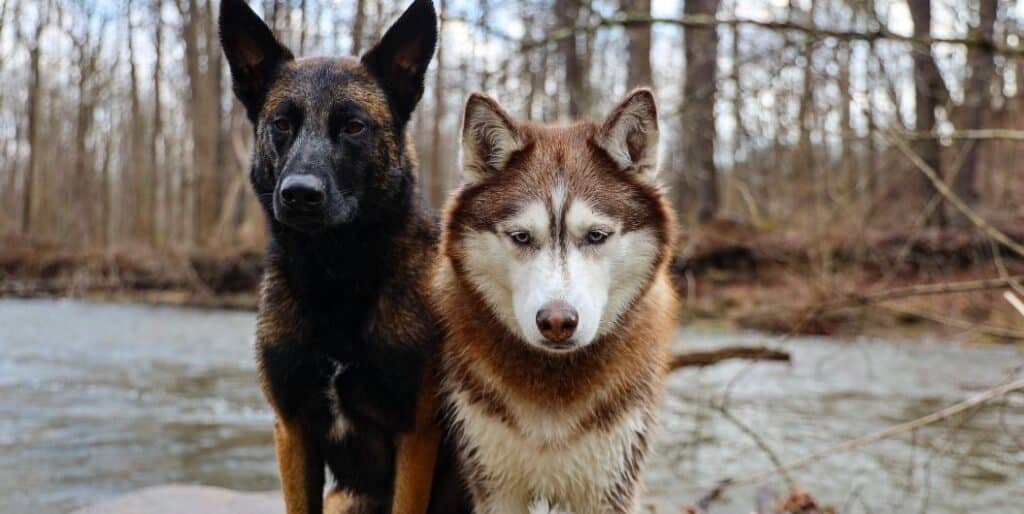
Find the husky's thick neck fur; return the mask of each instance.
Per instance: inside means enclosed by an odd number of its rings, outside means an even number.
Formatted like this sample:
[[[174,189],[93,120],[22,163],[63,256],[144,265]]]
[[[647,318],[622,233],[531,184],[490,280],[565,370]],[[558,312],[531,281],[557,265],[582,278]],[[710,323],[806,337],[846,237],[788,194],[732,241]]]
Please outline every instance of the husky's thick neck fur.
[[[658,128],[654,98],[648,89],[632,92],[604,121],[551,126],[517,123],[491,99],[475,94],[467,103],[463,129],[463,172],[466,184],[449,204],[443,226],[441,255],[434,276],[435,302],[448,331],[443,350],[446,395],[461,439],[465,467],[479,513],[524,513],[535,499],[579,513],[631,512],[637,478],[660,393],[678,304],[666,272],[673,242],[674,218],[656,181]]]

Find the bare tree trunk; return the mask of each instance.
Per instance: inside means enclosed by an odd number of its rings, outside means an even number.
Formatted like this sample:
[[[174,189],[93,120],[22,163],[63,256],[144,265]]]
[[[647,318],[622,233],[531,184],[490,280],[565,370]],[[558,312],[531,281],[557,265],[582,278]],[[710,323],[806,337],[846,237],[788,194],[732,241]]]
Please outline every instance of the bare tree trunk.
[[[478,67],[479,71],[479,84],[478,89],[486,91],[491,89],[492,73],[486,57],[482,58],[478,58],[478,48],[483,47],[485,53],[488,46],[488,40],[487,31],[483,31],[482,37],[473,39],[472,49],[471,53],[473,60],[483,64]],[[490,5],[489,0],[479,0],[479,18],[478,23],[482,26],[487,26],[490,9]],[[479,45],[476,43],[479,39]]]
[[[541,94],[541,120],[547,122],[557,117],[558,105],[554,104],[549,95],[545,94],[546,86],[546,78],[551,66],[551,50],[550,45],[544,45],[541,49],[540,61],[537,74],[536,74],[538,89]]]
[[[212,68],[219,59],[206,60],[208,68],[202,69],[199,55],[204,51],[220,51],[215,48],[204,47],[203,43],[214,43],[211,39],[204,37],[205,41],[199,39],[208,35],[208,21],[196,0],[175,0],[183,19],[182,29],[185,48],[186,69],[189,81],[188,115],[192,136],[192,176],[190,182],[188,204],[192,211],[188,213],[191,223],[189,238],[191,243],[200,244],[215,222],[217,205],[214,185],[218,179],[216,167],[219,151],[215,148],[219,141],[220,125],[220,107],[218,89],[220,70]]]
[[[0,208],[5,208],[9,205],[13,205],[15,187],[17,175],[17,165],[18,161],[16,148],[19,143],[19,125],[16,121],[14,125],[15,137],[6,139],[3,143],[3,156],[12,156],[8,159],[4,159],[4,173],[6,173],[6,179],[3,190],[0,194]],[[3,36],[9,3],[5,0],[0,0],[0,41],[3,41]],[[5,106],[5,99],[4,91],[0,90],[0,112],[2,112]],[[3,76],[3,70],[6,59],[0,59],[0,76]]]
[[[301,22],[299,36],[298,55],[304,55],[307,36],[308,17],[307,0],[300,0],[299,8],[301,15]]]
[[[168,178],[161,173],[158,151],[159,142],[162,135],[161,87],[162,59],[162,42],[163,22],[161,14],[163,0],[153,0],[153,4],[151,16],[154,21],[154,61],[152,78],[153,90],[152,123],[148,148],[149,156],[149,162],[152,168],[152,188],[151,197],[153,197],[151,235],[150,243],[157,247],[167,237],[169,214],[165,209],[170,205],[170,190]]]
[[[651,51],[651,25],[647,23],[638,23],[627,27],[629,62],[627,84],[629,88],[644,86],[653,86],[653,78],[650,55]],[[651,0],[621,0],[620,7],[627,15],[642,17],[651,17]]]
[[[798,127],[799,133],[797,151],[797,158],[794,163],[797,168],[797,176],[807,181],[812,180],[815,175],[815,163],[811,141],[811,134],[813,127],[814,80],[813,73],[814,47],[814,36],[810,34],[805,34],[802,53],[804,61],[802,75],[802,87],[799,106],[798,119]],[[808,15],[810,25],[814,23],[817,4],[817,0],[811,0]]]
[[[990,116],[991,104],[988,88],[993,77],[994,63],[992,48],[995,22],[998,6],[997,0],[979,0],[979,24],[971,30],[971,37],[984,43],[968,47],[967,59],[968,75],[965,86],[964,101],[960,108],[961,118],[957,124],[959,129],[980,129]],[[978,199],[976,180],[976,173],[979,150],[982,141],[969,140],[961,142],[958,146],[957,159],[961,164],[955,172],[952,182],[954,192],[962,199],[970,204],[976,203]]]
[[[185,45],[186,70],[189,81],[189,97],[187,112],[191,127],[193,147],[191,169],[193,184],[184,184],[183,187],[191,185],[193,190],[191,195],[181,190],[183,206],[188,203],[187,198],[197,201],[198,195],[198,186],[202,173],[203,163],[208,152],[204,136],[205,131],[202,125],[202,118],[200,97],[203,93],[203,84],[199,61],[199,44],[196,26],[198,10],[195,0],[175,0],[182,19],[182,33]],[[182,211],[181,215],[189,218],[186,236],[192,244],[197,242],[200,222],[198,208],[193,204],[191,212]]]
[[[6,15],[8,8],[8,4],[7,0],[2,0],[4,1],[0,1],[0,40],[2,40],[3,32],[5,27]]]
[[[130,131],[128,135],[129,153],[129,163],[124,169],[129,173],[121,179],[129,192],[128,210],[136,215],[131,218],[129,230],[133,238],[141,239],[149,236],[146,232],[151,214],[147,200],[151,170],[144,161],[143,140],[145,133],[137,72],[134,39],[135,28],[132,21],[133,0],[127,0],[127,11],[128,35],[127,39],[129,71],[130,111]]]
[[[541,85],[539,80],[540,78],[535,61],[537,52],[528,51],[522,47],[523,43],[520,43],[520,53],[522,56],[522,71],[519,75],[527,81],[527,91],[523,109],[524,115],[528,120],[535,119],[534,110],[537,95]],[[536,19],[533,13],[529,11],[524,16],[523,20],[525,36],[523,42],[531,37],[536,23]]]
[[[113,221],[111,213],[114,200],[111,186],[110,173],[110,164],[115,138],[107,138],[105,147],[103,159],[100,172],[101,210],[99,228],[100,232],[99,239],[102,247],[107,248],[110,244]]]
[[[851,196],[855,182],[853,159],[851,148],[852,143],[851,106],[851,81],[850,77],[851,57],[851,49],[848,42],[840,42],[836,53],[838,64],[838,86],[841,104],[840,109],[841,180],[843,188],[842,194]]]
[[[213,234],[224,204],[223,200],[233,175],[226,165],[226,152],[229,146],[224,128],[224,116],[221,109],[221,102],[223,90],[223,78],[222,53],[220,48],[216,16],[213,7],[213,0],[206,0],[203,24],[204,30],[204,46],[206,53],[206,67],[204,71],[206,86],[206,92],[202,99],[205,118],[204,123],[208,131],[206,135],[212,147],[211,161],[206,162],[210,182],[204,187],[205,197],[201,197],[202,230],[200,234],[204,243],[208,243],[207,239]]]
[[[21,235],[28,235],[33,229],[33,216],[39,209],[36,198],[35,189],[36,178],[38,174],[39,156],[42,151],[41,145],[40,114],[40,96],[42,92],[41,50],[42,36],[48,22],[50,5],[49,1],[41,10],[34,31],[29,50],[30,72],[28,91],[27,114],[29,153],[27,166],[25,171],[21,225]]]
[[[864,205],[869,205],[872,200],[880,195],[880,182],[877,170],[879,170],[877,132],[876,120],[877,104],[876,96],[872,93],[877,86],[880,73],[878,69],[880,65],[877,56],[876,44],[873,40],[869,45],[869,51],[865,58],[864,69],[868,71],[866,79],[866,84],[863,94],[868,98],[867,127],[867,152],[865,169],[860,172],[865,174],[862,186]]]
[[[714,159],[715,151],[716,128],[714,110],[716,95],[718,36],[715,28],[686,27],[684,35],[685,53],[685,80],[683,94],[684,107],[682,123],[683,131],[681,138],[686,146],[685,162],[694,167],[697,178],[698,219],[703,222],[713,218],[718,214],[719,202],[718,177]],[[684,15],[689,16],[715,16],[719,6],[719,0],[689,0],[684,5]],[[683,203],[677,195],[676,207],[682,212]]]
[[[272,31],[276,34],[280,35],[281,30],[279,26],[279,21],[282,9],[281,0],[274,0],[271,2],[272,6],[269,11],[270,15],[270,21],[269,21]]]
[[[438,6],[441,19],[435,62],[434,103],[434,112],[431,129],[432,133],[430,163],[430,199],[433,206],[438,207],[442,205],[448,188],[446,171],[443,162],[443,131],[442,120],[445,114],[444,53],[444,17],[446,13],[446,0],[440,0]]]
[[[94,172],[92,164],[92,160],[87,148],[87,139],[92,126],[95,101],[95,92],[89,86],[97,67],[97,61],[100,53],[99,49],[90,48],[90,38],[88,33],[83,40],[73,40],[77,53],[78,77],[77,81],[78,103],[75,122],[72,179],[77,191],[87,191],[88,181]]]
[[[584,83],[584,76],[579,56],[577,50],[577,42],[575,36],[570,36],[559,41],[559,50],[562,55],[564,68],[564,81],[568,96],[567,114],[569,118],[574,119],[579,117],[585,113],[587,108],[586,93]],[[555,0],[555,14],[559,28],[570,29],[575,27],[579,10],[579,0]]]
[[[732,118],[736,129],[733,135],[733,146],[731,150],[733,171],[737,169],[741,151],[744,147],[744,142],[750,139],[750,134],[742,115],[743,105],[743,84],[740,73],[741,51],[741,32],[739,26],[733,25],[731,29],[730,65],[730,75],[729,79],[733,86],[731,102]],[[752,185],[752,189],[763,196],[769,194],[763,186],[767,182],[765,174],[755,173],[750,175],[748,183]],[[733,0],[731,14],[735,19],[737,8],[737,2]]]
[[[931,48],[924,50],[915,47],[913,54],[915,89],[915,97],[916,131],[930,133],[934,130],[936,118],[937,96],[941,79],[932,59]],[[918,38],[929,38],[931,30],[931,11],[930,0],[908,0],[908,5],[914,24],[913,35]],[[925,162],[941,176],[941,158],[939,142],[936,138],[925,137],[918,141],[916,151]],[[916,172],[918,194],[925,206],[936,192],[931,184],[924,175]],[[942,209],[935,209],[928,219],[929,225],[945,225]]]
[[[0,0],[0,41],[3,41],[3,37],[5,25],[8,9],[8,2],[5,0]],[[5,59],[0,59],[0,72],[1,74],[5,63]],[[4,99],[3,98],[2,91],[0,91],[0,100]]]

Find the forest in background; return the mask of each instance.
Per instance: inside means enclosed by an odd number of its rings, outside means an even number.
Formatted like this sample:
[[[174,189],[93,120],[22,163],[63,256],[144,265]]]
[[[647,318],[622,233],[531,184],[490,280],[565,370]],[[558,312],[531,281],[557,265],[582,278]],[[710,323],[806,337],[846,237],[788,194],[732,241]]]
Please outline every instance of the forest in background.
[[[995,285],[975,288],[991,298],[956,296],[928,312],[904,304],[888,314],[1017,339],[1024,325],[990,290],[1015,284],[1024,254],[1024,175],[1017,167],[1024,114],[1024,6],[1013,0],[563,0],[465,1],[437,0],[442,32],[422,102],[409,128],[417,140],[423,197],[436,208],[458,183],[457,142],[462,103],[469,91],[485,91],[519,117],[549,121],[599,116],[632,87],[651,84],[658,95],[663,136],[662,175],[684,226],[675,268],[689,311],[713,313],[743,306],[738,316],[757,328],[792,330],[798,317],[803,331],[829,332],[835,323],[817,307],[834,300],[856,304],[879,290],[928,282],[998,277]],[[3,294],[63,293],[98,288],[172,289],[188,283],[204,293],[252,291],[266,234],[262,214],[247,186],[252,130],[232,93],[216,34],[217,0],[0,0],[0,272]],[[361,54],[408,2],[379,0],[260,0],[251,2],[296,55]],[[782,292],[798,308],[766,313],[758,305]]]

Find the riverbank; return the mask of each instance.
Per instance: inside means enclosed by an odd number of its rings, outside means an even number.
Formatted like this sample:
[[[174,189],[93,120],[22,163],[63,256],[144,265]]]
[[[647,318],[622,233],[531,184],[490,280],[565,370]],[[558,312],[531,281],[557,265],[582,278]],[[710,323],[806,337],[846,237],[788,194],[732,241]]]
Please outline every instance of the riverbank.
[[[930,290],[920,294],[910,289],[924,285],[974,282],[1024,274],[1024,260],[996,246],[977,232],[963,229],[928,230],[912,233],[870,231],[814,238],[796,231],[774,230],[720,221],[687,232],[681,237],[671,269],[684,304],[683,317],[685,322],[759,330],[779,334],[849,335],[935,335],[941,337],[965,336],[978,341],[1024,341],[1024,319],[1001,298],[1009,280],[955,293]],[[7,237],[0,242],[0,297],[66,297],[207,308],[254,309],[263,260],[260,250],[205,251],[156,251],[143,247],[124,246],[101,250],[69,249],[56,244]],[[1013,239],[1024,240],[1024,230],[1002,227]],[[885,293],[903,289],[904,293],[890,299]]]
[[[254,310],[263,263],[262,251],[251,249],[223,251],[159,251],[143,246],[123,245],[101,250],[68,248],[57,244],[10,237],[0,240],[0,297],[17,298],[76,298],[209,308]]]

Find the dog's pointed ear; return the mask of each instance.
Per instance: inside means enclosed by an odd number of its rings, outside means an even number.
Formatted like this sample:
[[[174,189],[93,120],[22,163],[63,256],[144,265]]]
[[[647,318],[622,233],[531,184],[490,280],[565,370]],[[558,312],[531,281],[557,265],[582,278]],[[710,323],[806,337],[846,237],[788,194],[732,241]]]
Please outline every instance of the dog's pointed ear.
[[[462,132],[461,164],[463,179],[466,184],[474,184],[505,168],[512,154],[523,147],[522,138],[514,120],[504,111],[496,101],[480,93],[472,93],[466,103],[463,119]]]
[[[423,93],[425,74],[434,53],[438,38],[437,15],[431,0],[415,0],[392,25],[378,43],[362,56],[361,60],[388,93],[402,124],[407,121]]]
[[[634,173],[642,180],[652,183],[655,179],[658,167],[658,152],[659,134],[657,108],[654,96],[650,89],[642,88],[633,91],[605,118],[597,134],[596,142],[623,171]]]
[[[250,120],[255,124],[267,93],[282,65],[294,59],[293,53],[275,38],[271,30],[255,12],[246,4],[245,0],[222,0],[220,5],[219,22],[219,30],[222,47],[230,68],[234,92],[245,107]]]

